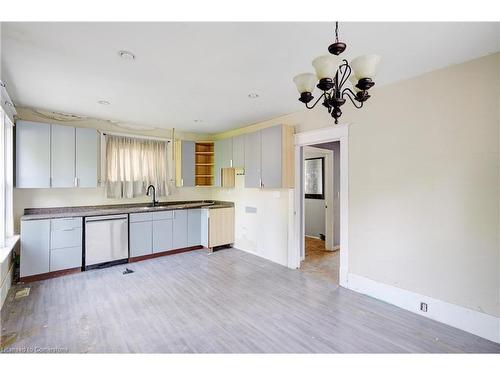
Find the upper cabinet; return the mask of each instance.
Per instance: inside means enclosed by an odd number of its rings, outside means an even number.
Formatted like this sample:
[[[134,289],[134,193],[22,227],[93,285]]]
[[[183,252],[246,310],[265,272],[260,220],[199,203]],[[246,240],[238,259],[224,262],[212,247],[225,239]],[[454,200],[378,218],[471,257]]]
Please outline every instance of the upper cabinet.
[[[191,187],[195,186],[195,141],[178,141],[175,143],[176,161],[176,186],[181,187]]]
[[[262,186],[261,183],[261,131],[250,133],[245,134],[244,158],[245,162],[245,187],[250,188],[259,188]]]
[[[75,156],[76,154],[75,164],[76,178],[75,185],[78,187],[97,187],[97,176],[98,154],[98,135],[96,130],[91,128],[75,128],[76,136],[76,140],[75,145],[76,149]]]
[[[46,188],[50,187],[50,162],[51,158],[50,139],[50,124],[37,123],[28,121],[17,121],[15,129],[16,129],[16,187],[25,188]]]
[[[98,145],[97,130],[89,128],[79,128],[19,120],[16,124],[16,187],[21,188],[75,187],[97,187]]]
[[[51,164],[51,187],[75,187],[75,128],[67,126],[51,125]]]
[[[245,187],[258,188],[291,188],[294,186],[293,141],[293,128],[285,125],[277,125],[252,133],[245,134]]]
[[[214,186],[226,186],[223,183],[222,173],[222,169],[227,168],[233,167],[233,138],[226,138],[228,139],[219,140],[214,142],[215,162],[215,170],[214,175],[215,179]]]

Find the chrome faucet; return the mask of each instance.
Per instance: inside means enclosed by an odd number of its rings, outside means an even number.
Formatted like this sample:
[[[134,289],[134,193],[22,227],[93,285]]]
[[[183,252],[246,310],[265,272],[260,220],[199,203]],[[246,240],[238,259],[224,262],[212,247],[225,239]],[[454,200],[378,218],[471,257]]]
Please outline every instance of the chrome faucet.
[[[149,196],[150,194],[150,190],[152,187],[153,192],[152,195],[152,206],[155,207],[158,202],[157,200],[156,202],[156,191],[154,185],[149,185],[147,189],[146,195]]]

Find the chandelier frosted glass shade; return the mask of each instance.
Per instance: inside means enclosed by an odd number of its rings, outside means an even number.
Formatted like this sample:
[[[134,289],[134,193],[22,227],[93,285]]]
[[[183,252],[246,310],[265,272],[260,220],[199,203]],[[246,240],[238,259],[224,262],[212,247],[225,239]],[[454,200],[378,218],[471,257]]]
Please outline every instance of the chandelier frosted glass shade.
[[[370,55],[366,55],[360,56],[352,60],[350,65],[357,79],[360,80],[366,78],[372,79],[376,76],[378,68],[381,58],[379,55],[372,54]]]
[[[317,79],[322,80],[320,79],[328,78],[332,79],[334,78],[341,61],[341,59],[334,55],[325,55],[317,57],[313,60],[312,64],[315,69],[316,73]]]
[[[311,73],[304,73],[296,75],[293,79],[293,80],[295,84],[299,93],[301,94],[305,92],[312,92],[314,89],[315,85],[317,81],[316,75],[315,75]]]
[[[298,100],[304,104],[307,109],[313,109],[320,103],[335,120],[336,125],[342,114],[342,107],[348,99],[358,109],[362,108],[364,103],[371,97],[369,91],[375,84],[374,79],[381,59],[380,55],[364,55],[356,58],[350,63],[345,59],[338,56],[346,50],[347,44],[338,40],[338,22],[335,22],[335,41],[327,48],[331,55],[323,55],[314,59],[312,64],[317,74],[303,73],[295,76],[293,80],[300,94]],[[320,90],[319,97],[315,99],[312,94],[315,86]]]

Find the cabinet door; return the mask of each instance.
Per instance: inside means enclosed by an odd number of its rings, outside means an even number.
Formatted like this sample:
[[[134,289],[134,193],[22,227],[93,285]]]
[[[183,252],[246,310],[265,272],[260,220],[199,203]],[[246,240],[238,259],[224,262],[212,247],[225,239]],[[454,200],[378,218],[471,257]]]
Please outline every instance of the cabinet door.
[[[244,168],[245,164],[245,157],[244,159],[245,153],[245,138],[244,134],[239,136],[233,137],[232,142],[232,167],[239,168]]]
[[[261,131],[245,134],[245,150],[244,154],[245,164],[245,188],[261,188]]]
[[[98,137],[96,129],[86,128],[75,128],[76,136],[76,181],[78,187],[97,187],[98,150]]]
[[[187,247],[197,246],[201,245],[201,209],[188,209],[187,230]]]
[[[16,129],[16,187],[21,188],[46,188],[50,187],[50,124],[38,123],[27,121],[17,121],[15,129]]]
[[[262,164],[261,168],[262,188],[282,188],[282,125],[278,125],[267,128],[261,130],[261,156]]]
[[[187,224],[187,210],[174,210],[173,231],[173,248],[175,249],[186,248],[188,243]]]
[[[195,141],[182,141],[181,146],[181,156],[182,186],[187,187],[191,187],[195,186]]]
[[[140,256],[147,255],[152,253],[153,239],[153,223],[150,219],[149,221],[137,222],[130,222],[130,257],[135,257]]]
[[[232,165],[232,155],[233,151],[232,147],[232,138],[226,138],[228,139],[219,140],[214,142],[214,157],[215,161],[214,174],[215,179],[214,186],[222,186],[222,182],[221,169],[226,168],[230,168]]]
[[[173,249],[172,234],[172,224],[173,220],[158,220],[153,222],[153,253],[168,251]]]
[[[20,276],[24,277],[32,275],[41,274],[49,272],[49,255],[50,233],[50,219],[44,220],[25,220],[21,221],[21,245],[20,268]]]
[[[52,124],[51,127],[51,187],[75,187],[75,127],[56,125]]]
[[[226,208],[210,209],[209,212],[209,247],[213,248],[213,247],[217,246],[226,245],[234,243],[234,207],[230,207]]]

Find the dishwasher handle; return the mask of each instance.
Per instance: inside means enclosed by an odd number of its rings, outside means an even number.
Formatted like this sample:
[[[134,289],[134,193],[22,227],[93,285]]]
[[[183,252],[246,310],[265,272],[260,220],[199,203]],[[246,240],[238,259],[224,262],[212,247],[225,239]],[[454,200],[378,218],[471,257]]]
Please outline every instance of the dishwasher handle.
[[[85,222],[100,222],[104,221],[121,220],[126,220],[128,219],[128,215],[105,215],[107,216],[103,216],[87,217],[85,218]]]

